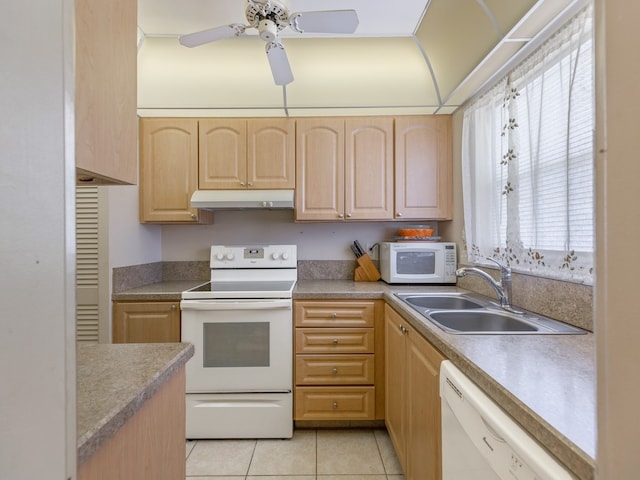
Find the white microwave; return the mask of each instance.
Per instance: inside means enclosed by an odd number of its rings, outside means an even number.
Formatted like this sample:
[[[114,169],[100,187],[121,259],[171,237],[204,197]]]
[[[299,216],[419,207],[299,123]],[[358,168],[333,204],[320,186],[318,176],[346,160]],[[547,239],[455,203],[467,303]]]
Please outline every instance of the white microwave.
[[[455,274],[457,265],[456,244],[445,242],[380,242],[379,247],[379,261],[382,280],[391,284],[456,284],[456,278]]]

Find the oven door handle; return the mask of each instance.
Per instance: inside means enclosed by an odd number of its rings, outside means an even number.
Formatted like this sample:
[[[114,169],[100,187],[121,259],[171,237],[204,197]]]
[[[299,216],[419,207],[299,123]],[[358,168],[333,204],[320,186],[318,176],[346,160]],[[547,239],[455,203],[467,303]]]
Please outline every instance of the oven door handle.
[[[182,310],[206,310],[210,311],[217,310],[246,310],[285,309],[292,310],[292,304],[291,299],[254,300],[248,299],[240,300],[182,300],[180,306]]]

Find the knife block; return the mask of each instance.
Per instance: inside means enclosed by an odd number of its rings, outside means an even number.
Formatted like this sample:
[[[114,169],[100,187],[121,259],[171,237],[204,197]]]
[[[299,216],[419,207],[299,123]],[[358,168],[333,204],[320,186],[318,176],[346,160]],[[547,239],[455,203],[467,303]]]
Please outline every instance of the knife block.
[[[378,281],[381,277],[380,273],[372,261],[368,254],[365,254],[360,257],[356,259],[358,266],[355,270],[354,275],[354,281],[366,281],[371,282]]]

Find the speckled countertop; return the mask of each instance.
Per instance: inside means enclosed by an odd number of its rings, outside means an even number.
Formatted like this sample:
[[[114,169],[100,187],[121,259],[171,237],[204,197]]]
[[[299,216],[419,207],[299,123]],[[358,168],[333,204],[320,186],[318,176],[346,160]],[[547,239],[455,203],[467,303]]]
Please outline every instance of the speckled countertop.
[[[168,281],[155,283],[113,294],[111,300],[118,301],[158,301],[165,300],[169,301],[173,300],[178,301],[181,299],[181,292],[199,285],[206,282],[206,280],[195,280],[191,281],[185,280],[177,280],[175,281]]]
[[[595,338],[593,334],[581,335],[455,335],[445,332],[422,317],[395,297],[394,293],[416,291],[461,291],[457,287],[390,286],[382,282],[355,282],[347,280],[300,280],[294,291],[294,299],[378,298],[387,301],[413,326],[539,441],[580,479],[590,480],[594,478],[596,442]],[[169,292],[171,281],[166,284],[157,284],[114,295],[114,300],[157,299],[158,292],[163,292],[165,299],[180,299],[179,291]]]
[[[184,343],[166,343],[162,344],[111,344],[77,345],[77,431],[78,465],[82,464],[130,419],[148,399],[152,397],[193,355],[193,345]]]

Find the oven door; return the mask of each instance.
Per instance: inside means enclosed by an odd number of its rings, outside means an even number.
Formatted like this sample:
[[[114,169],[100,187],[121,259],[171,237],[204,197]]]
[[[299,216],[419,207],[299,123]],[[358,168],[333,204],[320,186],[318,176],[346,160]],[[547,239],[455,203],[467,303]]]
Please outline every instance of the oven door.
[[[264,300],[240,299],[211,299],[207,300],[182,300],[181,305],[182,342],[191,342],[195,348],[194,356],[186,363],[186,392],[191,393],[259,392],[286,392],[292,390],[292,299],[268,299]]]

